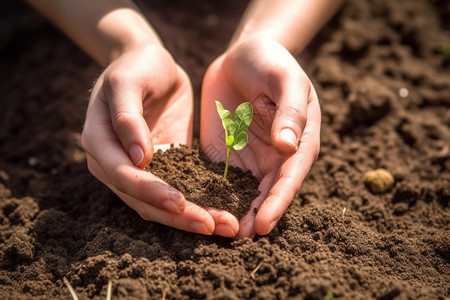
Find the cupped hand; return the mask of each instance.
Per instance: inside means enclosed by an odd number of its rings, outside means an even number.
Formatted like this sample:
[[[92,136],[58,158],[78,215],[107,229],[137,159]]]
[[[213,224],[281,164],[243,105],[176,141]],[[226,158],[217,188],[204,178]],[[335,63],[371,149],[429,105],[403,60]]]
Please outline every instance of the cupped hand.
[[[230,164],[245,169],[249,169],[260,181],[259,189],[260,195],[252,201],[250,211],[240,220],[225,218],[231,226],[239,226],[238,237],[252,237],[256,234],[265,235],[271,231],[287,209],[317,157],[320,149],[320,129],[321,117],[318,99],[312,84],[294,57],[280,44],[269,40],[253,39],[236,43],[210,65],[205,75],[202,91],[201,122],[200,135],[201,147],[213,161],[224,161],[226,157],[226,148],[224,140],[224,130],[220,119],[216,111],[215,100],[222,102],[224,108],[233,112],[240,103],[247,101],[251,102],[254,112],[254,117],[248,131],[248,144],[243,150],[231,152]]]
[[[91,173],[106,185],[143,218],[183,230],[205,234],[210,234],[214,231],[215,223],[211,215],[203,209],[186,201],[180,192],[143,168],[149,164],[152,158],[154,147],[170,144],[190,144],[192,137],[193,108],[192,101],[192,89],[187,75],[174,61],[165,49],[159,45],[145,45],[130,50],[121,55],[106,68],[97,81],[92,92],[82,135],[82,144],[87,153],[88,166]]]

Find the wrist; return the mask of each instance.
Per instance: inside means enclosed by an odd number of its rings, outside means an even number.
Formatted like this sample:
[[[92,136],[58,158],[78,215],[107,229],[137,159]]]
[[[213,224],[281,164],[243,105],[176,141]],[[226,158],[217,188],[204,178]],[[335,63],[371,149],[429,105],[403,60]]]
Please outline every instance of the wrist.
[[[229,49],[230,48],[237,44],[253,42],[255,43],[266,42],[271,42],[279,44],[283,47],[294,56],[300,53],[306,46],[309,41],[309,36],[299,34],[292,29],[282,29],[274,27],[254,28],[250,23],[248,26],[244,26],[238,34],[234,36],[229,45]]]
[[[134,51],[137,49],[143,49],[147,47],[160,47],[165,49],[164,45],[159,38],[154,36],[148,35],[142,35],[140,36],[130,36],[125,39],[117,44],[116,46],[112,48],[110,52],[106,63],[108,65],[113,62],[126,53]]]
[[[253,0],[249,6],[232,39],[230,45],[231,46],[243,39],[251,37],[257,37],[272,40],[283,46],[286,49],[294,56],[303,50],[316,33],[337,10],[344,0]]]
[[[100,35],[104,40],[104,49],[108,51],[104,55],[105,64],[107,65],[114,61],[125,53],[129,52],[133,50],[147,46],[157,46],[164,47],[161,40],[156,32],[142,15],[137,11],[129,10],[131,11],[122,11],[116,12],[117,16],[110,16],[104,23],[100,22],[99,27]],[[117,24],[117,21],[125,22],[125,25]]]
[[[316,0],[253,0],[249,6],[246,12],[230,42],[230,46],[246,40],[256,40],[260,39],[266,41],[272,41],[281,45],[294,55],[301,51],[305,46],[308,41],[303,28],[306,24],[302,19],[305,9],[305,4]]]
[[[223,53],[225,57],[233,56],[234,57],[242,57],[240,56],[252,57],[254,52],[259,50],[268,49],[275,45],[277,47],[281,47],[290,52],[286,47],[274,38],[268,35],[261,33],[254,33],[247,35],[243,35],[229,44],[229,45],[225,52]]]

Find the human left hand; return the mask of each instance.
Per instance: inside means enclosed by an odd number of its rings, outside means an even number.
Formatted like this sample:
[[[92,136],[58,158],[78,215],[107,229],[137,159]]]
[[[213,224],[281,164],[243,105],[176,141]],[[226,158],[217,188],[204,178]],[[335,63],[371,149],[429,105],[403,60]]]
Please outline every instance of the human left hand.
[[[87,153],[88,168],[94,176],[106,185],[145,220],[156,222],[182,230],[211,235],[215,228],[215,222],[212,216],[204,209],[187,201],[181,193],[153,174],[143,169],[152,160],[154,148],[169,144],[190,144],[192,136],[192,92],[189,78],[182,68],[176,63],[166,49],[156,43],[133,48],[122,54],[107,67],[97,81],[92,92],[82,135],[82,144]]]

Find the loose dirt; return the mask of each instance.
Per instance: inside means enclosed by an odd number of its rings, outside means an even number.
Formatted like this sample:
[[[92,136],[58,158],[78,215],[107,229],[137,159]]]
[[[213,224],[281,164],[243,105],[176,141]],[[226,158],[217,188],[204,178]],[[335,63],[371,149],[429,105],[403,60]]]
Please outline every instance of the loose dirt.
[[[177,148],[171,148],[163,152],[160,150],[154,154],[151,164],[146,169],[183,193],[187,200],[203,207],[209,207],[226,210],[238,218],[238,220],[248,212],[250,208],[251,201],[259,195],[258,187],[259,183],[257,179],[252,175],[250,171],[245,172],[238,168],[230,166],[228,172],[226,180],[223,177],[225,166],[224,162],[214,163],[209,160],[204,153],[195,148],[185,146],[181,146]],[[226,147],[224,142],[224,151],[226,151]]]
[[[81,298],[105,299],[108,280],[112,280],[113,299],[295,299],[323,299],[327,295],[337,299],[447,299],[450,295],[450,26],[450,3],[444,0],[350,1],[298,59],[314,83],[320,99],[323,119],[321,153],[297,196],[272,233],[267,236],[236,241],[187,233],[143,220],[88,172],[80,138],[90,88],[102,69],[23,2],[10,0],[0,3],[0,279],[0,294],[10,299],[71,299],[62,277],[66,276]],[[246,6],[247,1],[167,1],[137,2],[159,32],[175,58],[191,75],[196,99],[200,94],[202,76],[208,64],[223,51]],[[363,184],[364,173],[379,168],[387,169],[394,177],[395,184],[388,192],[373,195]]]

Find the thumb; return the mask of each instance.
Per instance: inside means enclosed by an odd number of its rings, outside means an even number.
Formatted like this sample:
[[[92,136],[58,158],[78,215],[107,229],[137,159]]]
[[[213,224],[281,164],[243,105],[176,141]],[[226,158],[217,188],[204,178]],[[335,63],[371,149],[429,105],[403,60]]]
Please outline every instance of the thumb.
[[[311,85],[309,79],[303,74],[299,79],[295,80],[292,78],[280,80],[280,90],[279,97],[277,100],[277,108],[272,125],[271,134],[272,143],[279,153],[285,156],[289,156],[295,153],[298,149],[307,120],[307,105],[309,101],[311,90]]]
[[[109,103],[110,113],[113,129],[121,143],[134,165],[142,168],[146,166],[151,162],[153,154],[153,145],[150,130],[143,116],[142,95],[143,93],[135,90],[129,87],[116,88],[110,95]]]

